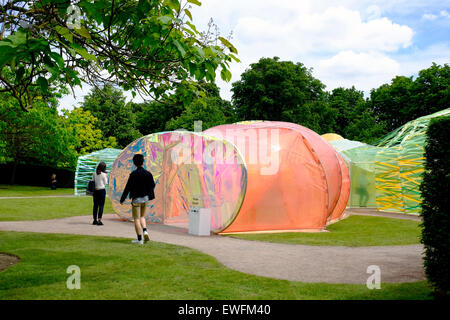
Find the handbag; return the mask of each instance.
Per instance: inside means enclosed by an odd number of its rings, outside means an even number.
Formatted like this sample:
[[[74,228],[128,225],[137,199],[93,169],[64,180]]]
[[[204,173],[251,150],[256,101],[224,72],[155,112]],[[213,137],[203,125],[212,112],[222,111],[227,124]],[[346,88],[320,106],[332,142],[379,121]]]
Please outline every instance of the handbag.
[[[90,182],[89,180],[86,191],[86,195],[90,195],[92,196],[94,192],[95,188],[95,182],[96,181],[92,180]]]

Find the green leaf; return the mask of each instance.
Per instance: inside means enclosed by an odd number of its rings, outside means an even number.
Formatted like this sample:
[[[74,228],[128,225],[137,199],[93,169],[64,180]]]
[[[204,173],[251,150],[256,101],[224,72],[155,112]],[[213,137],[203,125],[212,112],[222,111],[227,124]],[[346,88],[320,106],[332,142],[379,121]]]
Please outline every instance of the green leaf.
[[[15,79],[15,83],[19,83],[22,79],[25,72],[25,68],[23,66],[21,67],[17,70]]]
[[[174,45],[175,45],[182,56],[184,59],[184,57],[186,54],[186,52],[182,46],[179,41],[175,40],[173,41]]]
[[[173,10],[177,12],[179,12],[180,8],[180,4],[179,1],[175,0],[168,0],[169,4],[169,7]]]
[[[27,42],[26,35],[28,35],[24,32],[20,30],[15,32],[12,35],[8,36],[5,40],[7,40],[11,41],[11,47],[16,47]]]
[[[186,23],[196,34],[200,34],[199,33],[196,28],[195,25],[194,25],[188,21],[186,21]]]
[[[195,46],[195,48],[199,54],[202,60],[202,62],[205,58],[205,53],[203,49],[201,47]]]
[[[64,61],[63,59],[58,53],[54,52],[50,52],[50,56],[56,61],[60,68],[64,68]]]
[[[238,52],[236,48],[226,39],[222,37],[218,37],[219,40],[233,53],[238,54]]]
[[[192,22],[192,20],[193,20],[191,12],[187,9],[184,10],[186,14]]]
[[[75,43],[73,43],[72,46],[73,49],[79,54],[87,61],[91,60],[96,61],[97,61],[96,57],[93,55],[88,53],[86,49]]]
[[[48,89],[48,83],[47,79],[41,76],[37,79],[37,82],[41,90],[45,93],[47,93]]]
[[[221,71],[221,78],[225,81],[227,82],[231,80],[232,75],[230,71],[224,68]]]
[[[231,54],[228,55],[234,60],[239,63],[241,62],[240,59],[238,59],[235,55]]]
[[[76,31],[76,32],[83,37],[89,39],[91,39],[91,36],[89,32],[86,28],[82,27],[74,30]]]
[[[69,29],[60,26],[56,26],[55,29],[58,33],[71,43],[73,43],[73,36]]]
[[[208,72],[207,75],[208,73],[213,80],[214,80],[216,75],[215,70],[215,68],[210,63],[206,63],[206,67]]]
[[[15,54],[14,56],[16,50],[10,47],[6,47],[5,45],[5,47],[1,49],[0,60],[0,70],[2,69],[4,65],[5,65],[12,60],[15,56]]]
[[[168,15],[163,16],[159,17],[156,19],[163,24],[167,25],[172,22],[173,17]]]
[[[187,0],[187,2],[194,4],[198,6],[201,6],[201,2],[196,0]]]
[[[14,56],[10,63],[11,71],[14,72],[16,65],[16,57]]]

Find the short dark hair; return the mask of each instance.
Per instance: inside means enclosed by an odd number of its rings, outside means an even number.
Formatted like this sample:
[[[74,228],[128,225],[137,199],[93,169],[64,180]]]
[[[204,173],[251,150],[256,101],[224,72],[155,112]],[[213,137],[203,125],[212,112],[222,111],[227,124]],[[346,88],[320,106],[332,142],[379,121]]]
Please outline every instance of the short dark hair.
[[[141,154],[135,154],[133,157],[133,161],[134,165],[138,167],[138,166],[142,166],[144,162],[144,156]]]

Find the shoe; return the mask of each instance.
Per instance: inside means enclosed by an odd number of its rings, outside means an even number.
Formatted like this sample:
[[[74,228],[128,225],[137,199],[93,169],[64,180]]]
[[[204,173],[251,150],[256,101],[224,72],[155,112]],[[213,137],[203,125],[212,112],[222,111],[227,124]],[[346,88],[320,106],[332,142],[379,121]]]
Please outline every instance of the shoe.
[[[92,224],[94,225],[98,225],[98,221],[96,220],[94,220]]]
[[[144,238],[144,242],[146,242],[150,241],[149,235],[147,231],[146,230],[143,234]]]
[[[135,239],[131,241],[131,243],[142,244],[140,245],[144,244],[144,241],[142,240]]]
[[[101,222],[103,221],[98,221],[97,225],[102,226],[100,225],[105,225]]]

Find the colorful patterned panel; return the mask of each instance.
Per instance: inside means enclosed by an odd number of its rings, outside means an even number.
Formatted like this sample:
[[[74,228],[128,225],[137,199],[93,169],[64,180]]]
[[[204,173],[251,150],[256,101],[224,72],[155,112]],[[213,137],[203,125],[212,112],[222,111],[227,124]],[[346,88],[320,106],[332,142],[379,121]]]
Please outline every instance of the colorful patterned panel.
[[[246,166],[239,152],[234,145],[227,141],[202,134],[181,132],[167,132],[152,134],[138,139],[125,148],[116,160],[110,174],[111,179],[109,193],[113,207],[117,214],[124,219],[132,220],[131,207],[129,198],[122,206],[119,202],[129,175],[135,168],[132,162],[132,157],[137,153],[143,154],[145,159],[144,167],[152,173],[156,182],[155,193],[156,199],[151,201],[147,204],[148,215],[147,220],[154,223],[175,224],[188,224],[188,212],[193,205],[211,209],[211,228],[213,232],[219,232],[230,224],[234,220],[240,209],[246,190]]]

